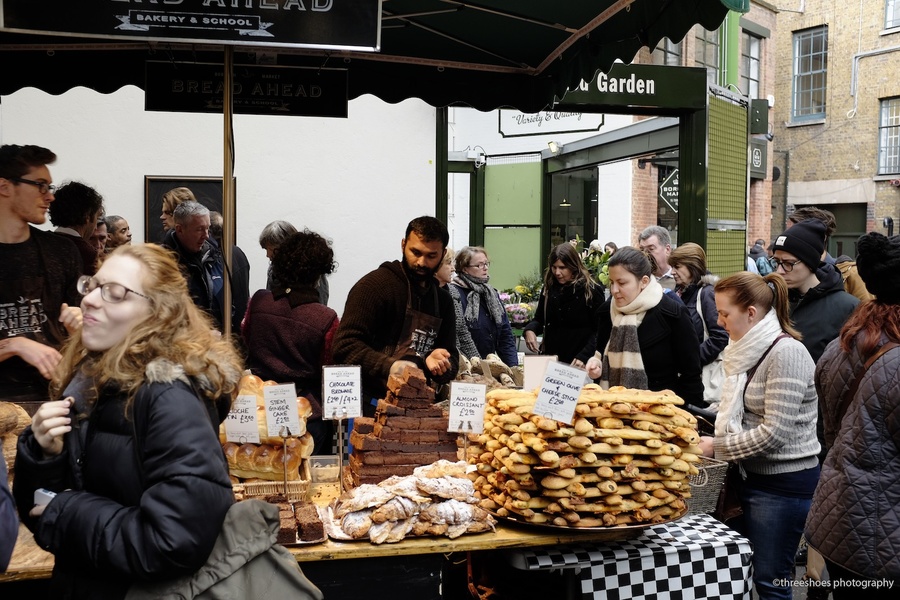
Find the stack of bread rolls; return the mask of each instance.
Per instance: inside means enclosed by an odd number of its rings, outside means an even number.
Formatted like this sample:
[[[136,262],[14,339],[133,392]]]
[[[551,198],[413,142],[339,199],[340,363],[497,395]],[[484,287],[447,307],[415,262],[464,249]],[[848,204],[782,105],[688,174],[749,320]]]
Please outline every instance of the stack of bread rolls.
[[[495,390],[488,393],[484,434],[470,434],[467,461],[477,467],[471,475],[482,507],[503,516],[534,523],[576,527],[598,527],[663,522],[685,512],[685,499],[690,497],[689,475],[696,474],[701,453],[695,418],[678,406],[684,401],[670,391],[655,392],[614,387],[606,391],[591,383],[582,390],[577,402],[573,424],[565,424],[532,413],[538,394],[521,390]]]
[[[18,437],[21,433],[31,422],[31,418],[22,406],[9,402],[0,402],[0,444],[8,471],[8,483],[12,484]]]
[[[301,396],[297,398],[298,418],[300,425],[300,432],[291,431],[291,437],[269,436],[268,432],[264,399],[264,388],[277,383],[263,380],[251,374],[245,374],[240,381],[238,395],[250,395],[256,397],[257,409],[257,423],[260,440],[260,444],[250,443],[241,444],[226,441],[226,432],[224,423],[220,426],[219,435],[232,477],[242,480],[258,479],[276,481],[296,481],[301,479],[300,468],[303,460],[312,454],[314,443],[312,436],[306,431],[306,421],[312,411],[309,400]]]

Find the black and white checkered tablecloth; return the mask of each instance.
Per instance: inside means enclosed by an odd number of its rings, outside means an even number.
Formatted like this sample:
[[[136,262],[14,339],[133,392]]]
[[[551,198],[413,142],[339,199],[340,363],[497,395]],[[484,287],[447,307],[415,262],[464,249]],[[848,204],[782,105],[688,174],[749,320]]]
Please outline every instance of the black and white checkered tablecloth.
[[[752,550],[748,540],[705,513],[686,517],[676,522],[647,528],[638,538],[625,541],[516,550],[513,564],[529,570],[580,569],[583,599],[626,600],[684,598],[750,599]]]

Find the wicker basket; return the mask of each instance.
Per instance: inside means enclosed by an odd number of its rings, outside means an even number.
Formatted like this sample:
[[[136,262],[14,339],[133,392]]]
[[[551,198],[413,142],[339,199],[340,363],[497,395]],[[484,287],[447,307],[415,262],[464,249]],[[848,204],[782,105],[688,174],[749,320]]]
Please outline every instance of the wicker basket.
[[[726,461],[701,456],[698,466],[699,474],[689,476],[691,487],[691,497],[688,503],[688,514],[712,513],[716,508],[719,496],[724,484],[728,465]]]
[[[267,481],[236,484],[233,486],[237,492],[239,485],[242,489],[244,498],[261,498],[272,495],[285,494],[290,502],[302,501],[306,499],[309,491],[311,475],[310,476],[309,461],[303,458],[300,469],[301,480],[288,481],[286,491],[284,481]]]

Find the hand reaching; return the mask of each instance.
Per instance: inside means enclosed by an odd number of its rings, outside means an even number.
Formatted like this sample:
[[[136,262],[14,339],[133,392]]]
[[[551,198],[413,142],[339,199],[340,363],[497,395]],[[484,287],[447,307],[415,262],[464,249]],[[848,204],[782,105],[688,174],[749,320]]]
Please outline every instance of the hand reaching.
[[[586,364],[586,370],[589,378],[596,380],[602,375],[602,360],[597,357],[591,357]]]

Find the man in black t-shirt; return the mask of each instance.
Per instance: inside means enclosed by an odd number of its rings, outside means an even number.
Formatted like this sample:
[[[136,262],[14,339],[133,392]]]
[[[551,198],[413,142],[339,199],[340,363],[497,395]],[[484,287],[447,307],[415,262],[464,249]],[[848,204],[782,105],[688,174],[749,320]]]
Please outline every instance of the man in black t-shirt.
[[[73,243],[61,236],[31,227],[46,222],[49,205],[54,201],[55,188],[47,165],[55,161],[55,153],[37,146],[2,145],[0,149],[0,398],[25,404],[46,400],[48,396],[48,382],[61,357],[58,349],[65,337],[81,327],[80,295],[76,291],[77,280],[82,271],[81,258]]]

